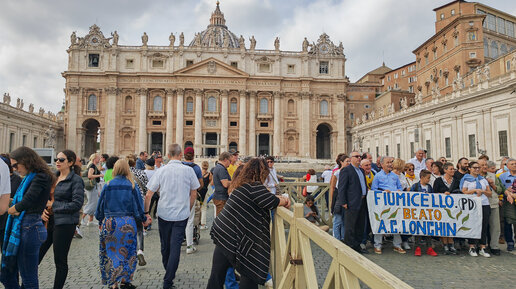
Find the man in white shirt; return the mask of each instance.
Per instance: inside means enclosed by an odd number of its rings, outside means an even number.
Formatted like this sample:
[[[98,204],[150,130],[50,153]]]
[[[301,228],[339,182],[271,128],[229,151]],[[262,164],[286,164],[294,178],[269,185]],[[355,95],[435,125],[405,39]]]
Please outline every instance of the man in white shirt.
[[[325,169],[321,175],[321,179],[322,178],[324,183],[330,183],[330,182],[332,175],[332,171],[330,166],[326,164]]]
[[[182,242],[185,236],[185,230],[189,216],[197,195],[197,190],[200,186],[199,182],[193,168],[182,164],[181,160],[183,155],[180,145],[176,144],[171,144],[168,148],[167,156],[170,160],[168,164],[154,174],[152,180],[147,184],[148,191],[145,198],[145,213],[147,217],[146,226],[150,223],[149,207],[152,196],[156,191],[160,190],[160,199],[158,203],[157,211],[161,246],[162,261],[166,272],[164,276],[163,289],[175,288],[173,283],[178,266]]]
[[[11,190],[10,181],[10,175],[9,168],[6,163],[2,160],[0,160],[0,215],[2,215],[6,212],[8,208]]]
[[[426,169],[426,161],[424,157],[425,152],[424,149],[420,148],[416,151],[415,157],[411,159],[410,160],[410,164],[411,162],[414,166],[414,172],[415,176],[419,178],[420,171],[424,169]]]
[[[266,180],[264,185],[267,187],[272,194],[276,194],[276,190],[278,185],[279,185],[279,181],[277,173],[275,168],[274,167],[274,157],[270,156],[269,155],[266,159],[269,169],[270,173]]]

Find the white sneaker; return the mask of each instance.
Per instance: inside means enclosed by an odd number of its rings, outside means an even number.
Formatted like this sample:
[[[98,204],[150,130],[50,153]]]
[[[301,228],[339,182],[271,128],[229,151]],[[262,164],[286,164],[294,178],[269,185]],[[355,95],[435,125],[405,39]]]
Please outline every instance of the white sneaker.
[[[81,225],[86,226],[87,226],[87,221],[83,218],[81,221]]]
[[[366,244],[361,243],[360,245],[361,249],[365,250],[366,248]]]
[[[408,243],[409,242],[402,242],[402,248],[405,250],[410,250],[411,248]]]
[[[198,250],[192,245],[193,246],[188,246],[186,250],[187,255],[188,254],[192,254]]]
[[[273,283],[272,277],[271,279],[267,280],[264,285],[266,288],[274,288]]]
[[[76,227],[76,231],[75,229],[74,237],[77,238],[82,239],[83,237],[79,227],[77,225]]]
[[[489,258],[491,257],[489,253],[485,252],[486,251],[482,248],[483,249],[480,249],[478,254],[484,257]]]
[[[475,248],[470,248],[469,251],[469,255],[473,257],[477,257],[478,255],[476,252]]]

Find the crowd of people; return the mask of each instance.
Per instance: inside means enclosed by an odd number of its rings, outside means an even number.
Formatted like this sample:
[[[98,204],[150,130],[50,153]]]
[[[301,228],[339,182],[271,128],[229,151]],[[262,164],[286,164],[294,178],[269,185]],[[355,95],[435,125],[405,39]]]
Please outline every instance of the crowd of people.
[[[0,157],[0,243],[2,250],[0,280],[6,289],[20,288],[20,277],[23,288],[38,288],[38,265],[52,246],[55,266],[54,288],[65,288],[68,271],[68,255],[73,238],[82,238],[80,226],[99,226],[99,264],[102,283],[110,288],[137,288],[132,284],[137,266],[145,266],[144,240],[154,221],[158,223],[162,262],[164,268],[163,289],[173,288],[182,245],[186,244],[186,254],[194,254],[200,237],[199,230],[207,228],[207,204],[211,201],[214,207],[214,219],[210,233],[215,246],[207,288],[258,288],[259,284],[271,285],[272,278],[269,272],[270,254],[270,223],[278,206],[290,207],[291,197],[280,194],[279,185],[285,179],[275,170],[275,157],[240,158],[236,149],[221,153],[211,170],[208,162],[194,163],[194,148],[173,144],[167,147],[165,163],[160,151],[122,157],[94,153],[83,171],[79,158],[72,150],[63,150],[55,156],[55,172],[30,148],[22,147]],[[303,191],[305,218],[327,232],[331,228],[322,221],[315,199],[328,203],[333,222],[332,235],[360,253],[367,254],[369,241],[376,254],[382,254],[382,246],[392,238],[394,252],[404,254],[414,246],[414,255],[421,256],[424,245],[429,256],[437,256],[441,246],[444,254],[456,255],[463,247],[472,256],[500,255],[500,244],[506,243],[508,252],[514,250],[513,226],[516,222],[516,159],[505,157],[499,166],[484,155],[477,160],[459,159],[455,165],[442,158],[436,161],[428,157],[423,149],[419,149],[409,162],[387,156],[379,157],[375,163],[370,154],[353,151],[349,154],[338,154],[334,168],[327,166],[320,176],[311,168],[302,179],[308,183]],[[468,240],[419,236],[371,234],[366,197],[370,190],[420,192],[446,194],[471,194],[480,198],[482,205],[481,238]],[[316,198],[318,180],[329,184],[329,194],[323,198]]]
[[[437,256],[436,247],[441,243],[445,255],[457,255],[460,248],[466,249],[469,255],[475,257],[479,256],[488,257],[500,255],[500,244],[507,244],[506,248],[509,252],[514,250],[514,235],[513,226],[516,222],[516,206],[514,202],[516,195],[516,158],[503,157],[499,166],[485,155],[480,156],[477,160],[469,160],[462,156],[455,165],[442,157],[437,160],[427,157],[425,149],[418,149],[414,157],[407,162],[401,159],[388,156],[378,157],[374,163],[370,153],[353,152],[349,154],[339,154],[334,168],[326,167],[320,178],[330,184],[329,196],[330,206],[333,217],[333,236],[342,241],[360,253],[367,254],[367,243],[371,243],[375,254],[382,254],[382,248],[387,239],[392,241],[394,251],[405,255],[413,243],[415,256],[422,256],[422,247],[426,245],[426,255]],[[380,234],[371,234],[366,197],[369,190],[390,192],[395,191],[404,191],[447,194],[469,194],[480,198],[482,206],[481,210],[482,214],[481,235],[480,239],[466,239],[445,237],[439,238],[424,236],[413,236],[394,234],[387,236]]]

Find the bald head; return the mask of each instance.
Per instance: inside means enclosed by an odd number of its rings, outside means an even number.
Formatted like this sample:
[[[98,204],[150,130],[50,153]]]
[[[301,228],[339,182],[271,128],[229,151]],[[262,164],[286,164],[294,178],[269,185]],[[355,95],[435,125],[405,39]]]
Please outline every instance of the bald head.
[[[372,165],[370,160],[366,159],[362,159],[360,163],[360,166],[364,171],[367,176],[371,171],[372,169],[371,165]]]

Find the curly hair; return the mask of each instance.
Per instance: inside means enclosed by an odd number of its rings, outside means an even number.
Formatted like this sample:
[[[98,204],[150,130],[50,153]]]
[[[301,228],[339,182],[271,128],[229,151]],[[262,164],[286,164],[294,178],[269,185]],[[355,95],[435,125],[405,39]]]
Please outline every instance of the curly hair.
[[[51,171],[49,167],[45,161],[33,150],[27,147],[23,146],[16,149],[10,153],[10,158],[15,160],[26,168],[28,172],[43,173],[48,175],[51,179],[53,184],[55,180],[55,175]]]
[[[228,192],[230,193],[237,188],[245,184],[258,182],[260,183],[264,183],[269,174],[269,169],[264,158],[254,158],[245,164],[238,175],[231,183],[229,187]]]

